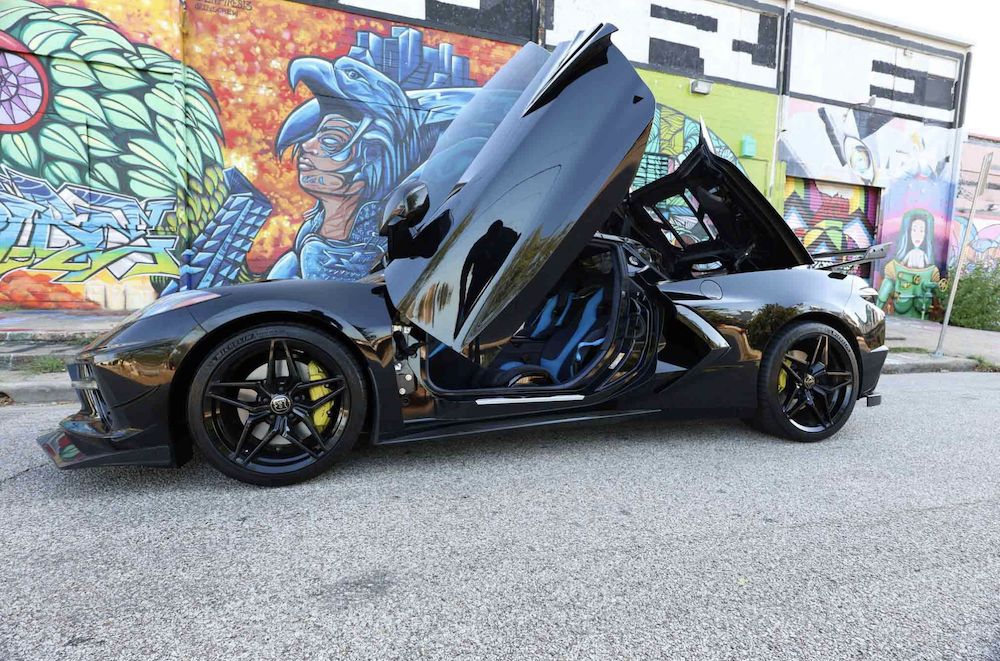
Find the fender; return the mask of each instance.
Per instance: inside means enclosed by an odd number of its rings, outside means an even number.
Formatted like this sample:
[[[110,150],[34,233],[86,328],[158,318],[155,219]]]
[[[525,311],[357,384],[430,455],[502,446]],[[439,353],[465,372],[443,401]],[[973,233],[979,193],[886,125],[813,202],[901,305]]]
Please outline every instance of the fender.
[[[398,402],[396,379],[393,363],[392,321],[382,285],[358,282],[340,282],[297,280],[280,280],[205,290],[220,293],[219,298],[190,307],[190,312],[202,330],[194,330],[180,345],[187,348],[181,362],[192,354],[201,355],[195,348],[213,343],[222,336],[256,323],[298,321],[322,330],[328,330],[343,338],[366,367],[372,388],[372,441],[381,432],[391,432],[402,428],[402,412]]]

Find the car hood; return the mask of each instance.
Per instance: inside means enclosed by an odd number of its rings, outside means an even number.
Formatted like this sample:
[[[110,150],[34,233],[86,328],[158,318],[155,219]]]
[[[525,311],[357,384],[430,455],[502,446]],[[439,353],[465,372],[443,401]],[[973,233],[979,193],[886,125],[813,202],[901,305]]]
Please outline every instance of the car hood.
[[[393,258],[384,271],[389,297],[401,315],[433,337],[459,351],[474,341],[482,346],[505,341],[520,326],[626,195],[640,162],[654,113],[654,97],[622,53],[610,41],[615,26],[603,23],[558,46],[551,54],[535,44],[528,44],[486,84],[441,137],[431,156],[413,176],[428,187],[429,211],[412,231],[425,248],[417,255]]]

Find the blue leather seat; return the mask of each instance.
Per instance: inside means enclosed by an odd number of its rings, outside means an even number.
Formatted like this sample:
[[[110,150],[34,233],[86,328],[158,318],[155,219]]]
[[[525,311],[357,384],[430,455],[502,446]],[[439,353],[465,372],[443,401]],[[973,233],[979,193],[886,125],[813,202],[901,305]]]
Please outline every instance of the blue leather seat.
[[[580,368],[588,362],[592,354],[603,344],[609,323],[608,313],[602,313],[602,304],[607,302],[608,293],[605,287],[601,287],[576,297],[571,294],[563,307],[559,309],[560,294],[554,295],[547,300],[526,335],[532,339],[544,339],[545,343],[539,355],[538,365],[517,360],[506,361],[497,368],[489,368],[481,381],[483,387],[513,386],[519,379],[545,377],[554,385],[572,379]]]

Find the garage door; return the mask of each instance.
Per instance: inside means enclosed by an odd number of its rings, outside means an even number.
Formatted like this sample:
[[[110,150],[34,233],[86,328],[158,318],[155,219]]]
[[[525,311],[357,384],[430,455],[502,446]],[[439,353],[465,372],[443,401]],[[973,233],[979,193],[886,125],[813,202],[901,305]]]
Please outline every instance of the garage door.
[[[784,218],[811,254],[871,247],[877,234],[876,227],[879,189],[875,188],[793,177],[787,177],[784,198]],[[857,269],[857,274],[870,280],[870,265],[863,265]]]

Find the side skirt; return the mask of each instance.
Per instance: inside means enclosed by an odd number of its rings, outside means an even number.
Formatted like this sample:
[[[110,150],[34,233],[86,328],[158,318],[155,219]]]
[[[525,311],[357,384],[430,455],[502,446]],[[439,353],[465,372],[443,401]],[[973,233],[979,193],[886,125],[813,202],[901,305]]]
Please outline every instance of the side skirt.
[[[560,413],[513,419],[492,420],[462,423],[418,431],[390,438],[380,439],[374,444],[379,445],[386,445],[444,438],[455,436],[569,423],[579,423],[612,419],[635,418],[660,414],[660,409],[622,411],[618,410],[583,412],[568,411]]]

